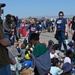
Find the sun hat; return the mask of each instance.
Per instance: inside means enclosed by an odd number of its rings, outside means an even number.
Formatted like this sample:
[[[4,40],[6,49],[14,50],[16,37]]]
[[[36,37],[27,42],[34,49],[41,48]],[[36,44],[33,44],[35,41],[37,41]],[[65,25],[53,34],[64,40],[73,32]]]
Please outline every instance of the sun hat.
[[[63,73],[64,73],[68,72],[72,70],[72,66],[74,66],[68,62],[64,63],[62,67]]]

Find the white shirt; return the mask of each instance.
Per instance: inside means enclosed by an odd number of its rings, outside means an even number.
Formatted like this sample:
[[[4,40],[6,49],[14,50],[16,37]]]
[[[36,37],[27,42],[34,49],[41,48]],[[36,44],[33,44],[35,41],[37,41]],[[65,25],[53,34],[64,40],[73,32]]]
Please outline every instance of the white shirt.
[[[54,54],[50,53],[50,57],[51,59],[55,57],[55,55],[58,59],[58,56],[55,52]]]
[[[69,57],[65,57],[64,62],[64,63],[69,62],[71,65],[71,59]]]
[[[50,73],[53,75],[60,75],[61,71],[61,69],[60,68],[55,66],[51,66]],[[48,73],[48,75],[49,75],[49,74]]]

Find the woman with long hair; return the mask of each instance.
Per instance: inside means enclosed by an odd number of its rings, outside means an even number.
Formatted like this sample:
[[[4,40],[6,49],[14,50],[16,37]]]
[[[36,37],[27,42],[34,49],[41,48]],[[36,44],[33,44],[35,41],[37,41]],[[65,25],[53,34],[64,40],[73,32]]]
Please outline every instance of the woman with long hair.
[[[18,40],[17,31],[17,20],[15,16],[13,14],[11,17],[12,22],[16,23],[15,24],[14,33],[15,31],[14,36],[15,39],[18,43],[19,38]]]
[[[14,22],[12,22],[11,17],[11,15],[9,14],[7,14],[6,17],[4,24],[3,23],[5,37],[9,40],[10,40],[12,45],[14,44],[14,30],[15,26],[16,26]]]

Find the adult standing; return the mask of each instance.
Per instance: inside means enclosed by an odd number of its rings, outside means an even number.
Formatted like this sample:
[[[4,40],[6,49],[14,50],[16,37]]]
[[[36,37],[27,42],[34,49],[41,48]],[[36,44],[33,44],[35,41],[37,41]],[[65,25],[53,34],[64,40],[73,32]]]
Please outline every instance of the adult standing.
[[[6,47],[10,45],[10,43],[5,37],[3,31],[3,25],[2,27],[3,23],[3,22],[1,18],[1,12],[0,14],[0,75],[11,75],[11,71],[9,63],[9,60],[8,51]],[[1,6],[5,6],[5,4],[0,4],[0,12],[1,10]]]
[[[52,23],[53,22],[49,21],[49,18],[46,22],[46,28],[48,32],[52,31],[50,29],[50,27]]]
[[[17,42],[20,38],[20,28],[21,20],[17,17],[19,16],[16,16],[17,24],[16,28],[17,36]]]
[[[3,23],[5,37],[9,40],[10,40],[12,45],[14,44],[14,33],[15,29],[14,31],[16,25],[15,24],[11,19],[11,15],[9,14],[7,14],[6,17],[4,24]]]
[[[25,23],[26,23],[25,20],[22,20],[21,26],[21,30],[20,28],[22,35],[22,37],[25,37],[26,36],[26,32]]]
[[[28,40],[30,43],[30,38],[31,34],[35,33],[40,34],[42,30],[41,28],[37,23],[36,17],[35,19],[34,17],[31,21],[31,24],[28,28],[28,29],[27,33],[26,38],[28,34]]]
[[[46,32],[46,21],[44,20],[43,19],[41,23],[42,27],[42,31],[45,32]]]
[[[68,28],[67,21],[64,17],[64,15],[63,11],[60,11],[58,15],[59,15],[59,18],[57,18],[55,23],[56,25],[54,33],[55,36],[57,37],[59,45],[59,50],[61,50],[62,43],[63,43],[64,49],[65,50],[67,50],[67,47],[65,43],[65,36],[66,36],[68,31],[67,30]]]
[[[71,23],[72,35],[72,39],[74,42],[74,51],[75,49],[75,16],[74,16]]]
[[[13,14],[11,17],[12,22],[15,24],[14,31],[14,43],[16,39],[18,42],[17,34],[17,30],[16,29],[17,25],[17,21],[15,16]]]

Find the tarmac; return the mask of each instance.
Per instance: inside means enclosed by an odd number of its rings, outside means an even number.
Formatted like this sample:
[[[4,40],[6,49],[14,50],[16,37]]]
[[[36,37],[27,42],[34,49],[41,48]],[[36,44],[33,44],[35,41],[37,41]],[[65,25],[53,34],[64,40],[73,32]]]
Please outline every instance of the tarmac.
[[[54,37],[54,36],[53,32],[44,32],[46,33],[41,33],[40,38],[40,42],[44,42],[48,43],[49,40],[53,40],[55,42],[53,43],[58,43],[58,42]],[[69,37],[68,41],[71,41],[72,40],[72,36],[70,32],[68,35]]]
[[[40,41],[41,43],[46,42],[47,45],[49,40],[53,40],[55,42],[53,43],[58,43],[58,42],[54,37],[54,36],[53,32],[44,32],[46,33],[42,32],[40,35]],[[72,34],[70,33],[67,35],[69,36],[68,41],[72,41]],[[22,42],[24,38],[23,36],[20,40]],[[62,48],[63,48],[63,47],[62,46]]]

